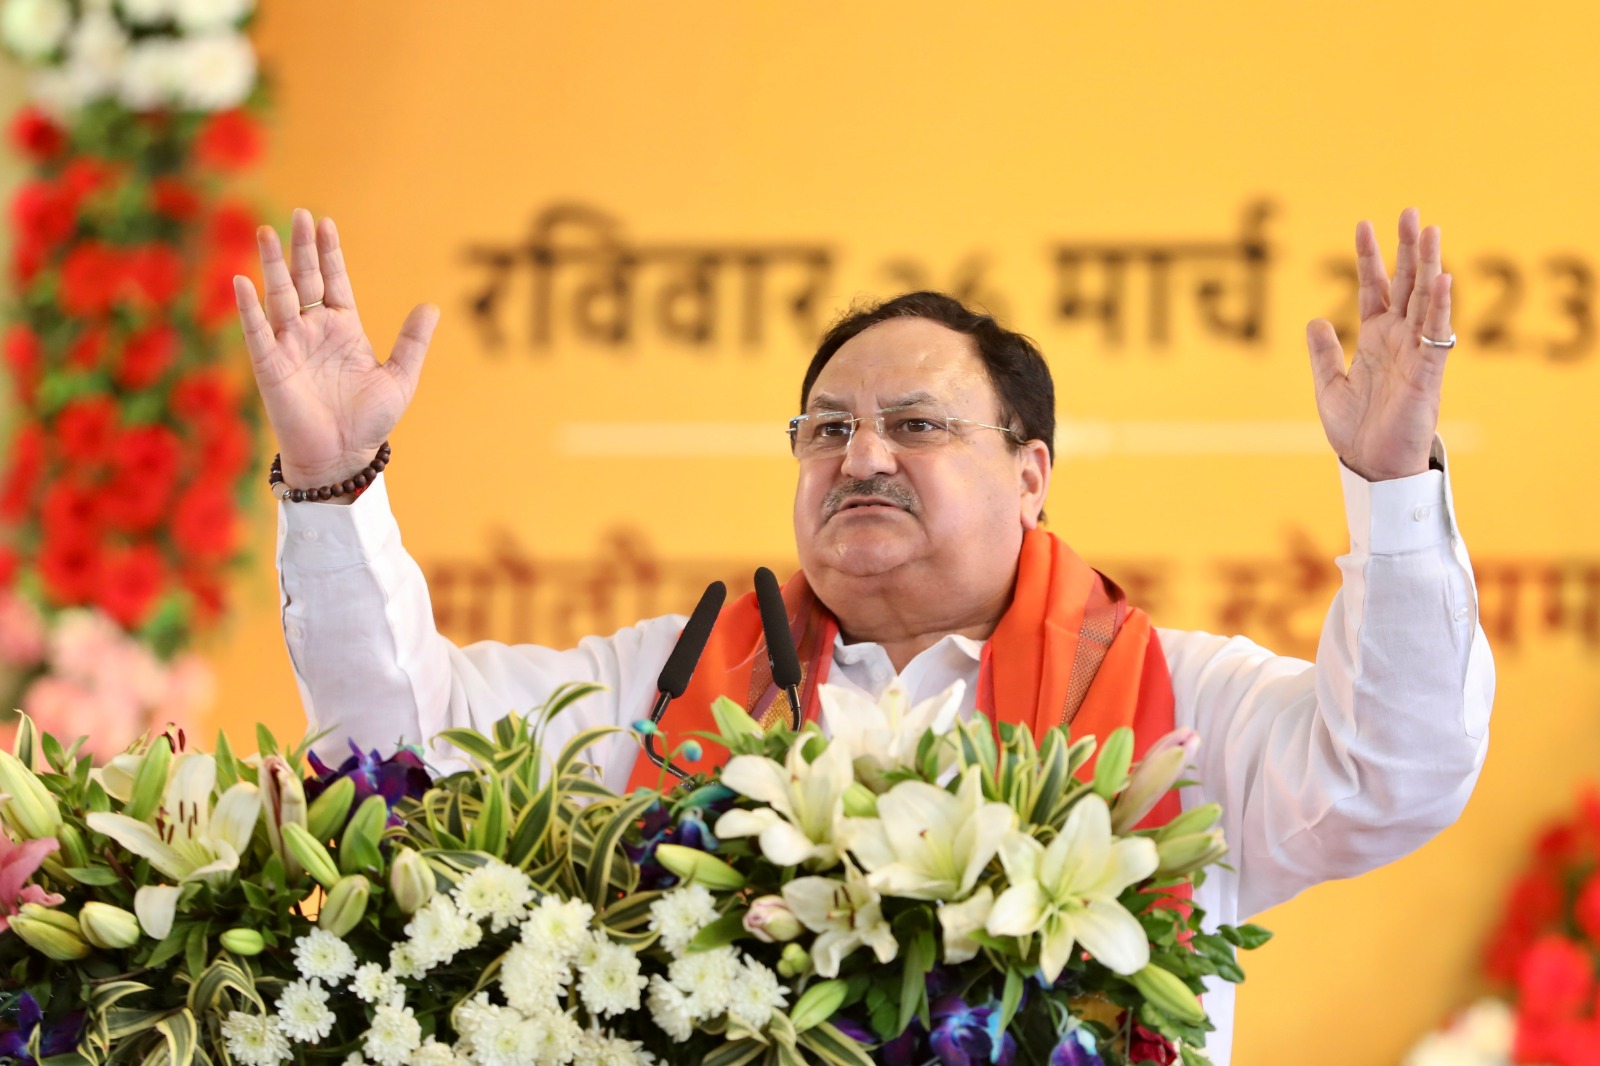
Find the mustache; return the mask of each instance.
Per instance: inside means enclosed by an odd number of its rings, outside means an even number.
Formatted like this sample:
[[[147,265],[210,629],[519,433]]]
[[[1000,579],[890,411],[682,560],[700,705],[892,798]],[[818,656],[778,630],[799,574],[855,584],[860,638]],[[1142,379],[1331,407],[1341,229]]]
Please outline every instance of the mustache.
[[[851,499],[857,497],[878,497],[889,501],[914,515],[918,512],[918,501],[912,490],[887,476],[880,475],[866,480],[847,480],[834,487],[825,498],[823,506],[824,520],[830,519]]]

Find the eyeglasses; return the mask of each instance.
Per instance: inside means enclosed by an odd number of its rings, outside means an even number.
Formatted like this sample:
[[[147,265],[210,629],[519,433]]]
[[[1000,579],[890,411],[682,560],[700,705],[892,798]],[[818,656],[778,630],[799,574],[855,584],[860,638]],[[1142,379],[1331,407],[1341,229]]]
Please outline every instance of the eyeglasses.
[[[853,416],[846,412],[824,412],[798,416],[790,420],[788,430],[792,452],[796,458],[802,459],[843,454],[861,423],[872,424],[881,439],[891,448],[900,452],[928,451],[942,447],[958,434],[958,428],[967,427],[997,430],[1019,445],[1026,443],[1020,434],[1010,428],[952,416],[941,408],[923,404],[913,404],[882,409],[871,415]]]

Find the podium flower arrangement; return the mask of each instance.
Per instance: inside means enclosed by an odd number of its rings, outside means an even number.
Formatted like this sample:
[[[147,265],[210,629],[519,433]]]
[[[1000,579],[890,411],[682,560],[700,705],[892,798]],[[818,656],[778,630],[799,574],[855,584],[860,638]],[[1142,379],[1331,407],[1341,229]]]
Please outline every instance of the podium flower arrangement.
[[[1187,892],[1224,851],[1213,807],[1189,811],[1167,825],[1133,828],[1178,780],[1197,740],[1175,733],[1133,765],[1127,731],[1096,741],[956,721],[960,689],[911,708],[896,687],[878,705],[823,688],[838,733],[763,731],[733,702],[718,703],[718,739],[733,755],[721,771],[673,791],[611,792],[583,759],[587,748],[618,729],[593,728],[549,746],[550,723],[591,687],[568,686],[530,716],[508,715],[487,735],[460,728],[444,734],[471,763],[469,769],[433,777],[414,751],[356,753],[335,768],[259,734],[259,755],[241,760],[221,738],[214,752],[193,751],[175,730],[146,738],[99,769],[24,719],[12,754],[0,753],[0,928],[0,1057],[51,1063],[370,1063],[393,1066],[601,1063],[1048,1063],[1052,1066],[1204,1060],[1205,1013],[1196,997],[1202,977],[1242,980],[1234,950],[1266,939],[1254,926],[1203,933]],[[694,738],[675,749],[693,759]]]
[[[28,70],[31,97],[10,125],[10,142],[33,169],[12,197],[9,279],[14,295],[0,347],[16,398],[0,501],[0,700],[69,735],[85,734],[108,756],[152,722],[191,716],[208,692],[202,661],[180,653],[226,610],[226,576],[241,554],[238,508],[257,453],[253,406],[224,361],[238,343],[230,278],[251,271],[256,211],[226,188],[259,157],[261,94],[254,50],[241,29],[252,13],[253,0],[5,0],[0,5],[0,42]],[[96,642],[104,652],[138,666],[115,673],[72,669],[75,638],[108,629],[116,635]]]

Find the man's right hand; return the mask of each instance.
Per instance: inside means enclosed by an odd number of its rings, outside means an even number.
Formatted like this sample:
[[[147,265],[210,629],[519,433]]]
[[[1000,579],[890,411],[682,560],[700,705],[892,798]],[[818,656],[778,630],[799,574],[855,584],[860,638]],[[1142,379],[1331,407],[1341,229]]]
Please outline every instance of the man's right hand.
[[[249,278],[234,277],[236,299],[258,389],[279,444],[285,483],[292,488],[315,488],[342,481],[362,470],[389,436],[412,399],[439,312],[433,305],[419,305],[408,314],[387,361],[380,364],[362,327],[333,221],[327,217],[314,227],[311,213],[297,208],[291,219],[291,259],[286,262],[277,232],[266,226],[256,231],[265,287],[265,311]]]

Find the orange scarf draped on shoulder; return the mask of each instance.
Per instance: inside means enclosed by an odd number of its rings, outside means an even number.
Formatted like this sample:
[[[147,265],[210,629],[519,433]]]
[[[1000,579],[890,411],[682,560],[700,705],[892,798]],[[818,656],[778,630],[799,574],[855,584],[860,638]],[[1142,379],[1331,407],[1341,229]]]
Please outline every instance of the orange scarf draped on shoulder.
[[[1033,530],[1024,534],[1012,603],[982,650],[976,706],[995,721],[1027,725],[1037,737],[1056,725],[1070,724],[1073,735],[1104,738],[1121,725],[1134,728],[1136,758],[1175,725],[1171,679],[1155,630],[1145,612],[1129,606],[1118,587],[1085,563],[1066,543],[1048,532]],[[791,717],[788,698],[772,681],[756,598],[751,592],[723,608],[685,695],[672,703],[661,724],[669,739],[716,731],[710,705],[722,695],[739,700],[764,727]],[[815,720],[819,710],[818,685],[828,677],[839,624],[812,592],[802,572],[785,582],[783,593],[803,669],[801,697],[805,720]],[[708,772],[726,761],[727,749],[703,740],[703,758],[676,763],[690,772]],[[629,787],[655,787],[661,770],[640,753]],[[1181,812],[1177,793],[1172,791],[1149,817],[1152,824],[1162,824]]]

